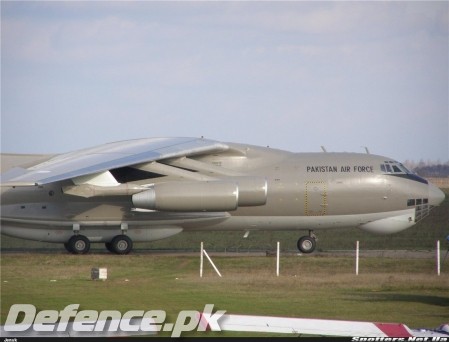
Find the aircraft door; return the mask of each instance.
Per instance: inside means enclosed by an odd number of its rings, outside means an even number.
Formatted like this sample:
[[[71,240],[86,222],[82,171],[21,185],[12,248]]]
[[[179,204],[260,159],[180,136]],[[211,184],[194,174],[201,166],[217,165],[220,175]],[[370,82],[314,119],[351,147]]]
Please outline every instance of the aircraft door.
[[[328,203],[327,202],[327,186],[326,182],[322,181],[306,181],[305,202],[305,216],[322,216],[326,215]]]

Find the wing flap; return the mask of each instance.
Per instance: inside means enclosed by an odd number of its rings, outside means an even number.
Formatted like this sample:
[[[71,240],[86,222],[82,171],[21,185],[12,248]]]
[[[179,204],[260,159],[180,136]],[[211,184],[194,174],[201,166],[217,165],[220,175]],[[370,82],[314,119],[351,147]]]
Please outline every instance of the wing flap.
[[[111,143],[91,148],[60,155],[49,160],[23,170],[19,173],[6,174],[1,181],[3,186],[26,185],[41,185],[104,172],[112,169],[150,162],[159,160],[229,150],[227,145],[216,141],[199,138],[148,138]]]

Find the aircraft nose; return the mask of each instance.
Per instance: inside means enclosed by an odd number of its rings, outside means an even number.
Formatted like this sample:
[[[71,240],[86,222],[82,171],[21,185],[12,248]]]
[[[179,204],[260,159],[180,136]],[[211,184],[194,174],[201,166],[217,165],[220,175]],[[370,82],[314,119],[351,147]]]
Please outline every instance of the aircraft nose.
[[[437,187],[432,184],[429,183],[429,204],[433,206],[437,206],[443,202],[445,198],[445,193],[442,191]]]

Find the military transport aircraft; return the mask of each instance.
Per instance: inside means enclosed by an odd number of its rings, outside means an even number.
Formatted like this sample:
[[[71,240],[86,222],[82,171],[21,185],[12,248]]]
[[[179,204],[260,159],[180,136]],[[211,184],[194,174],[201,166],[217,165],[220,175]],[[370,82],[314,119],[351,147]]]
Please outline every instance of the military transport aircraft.
[[[432,207],[440,204],[446,198],[443,192],[396,161],[389,158],[370,154],[344,153],[295,153],[271,148],[233,143],[226,143],[200,138],[153,138],[116,142],[59,155],[30,155],[2,154],[1,195],[1,233],[9,236],[40,241],[64,243],[67,250],[76,254],[88,253],[91,243],[104,243],[109,251],[119,254],[127,254],[132,250],[133,242],[150,241],[166,238],[184,231],[200,230],[219,231],[240,230],[246,233],[258,230],[307,230],[308,234],[298,239],[297,248],[304,253],[311,253],[316,247],[315,230],[355,227],[372,232],[385,234],[398,232],[412,226],[427,215]]]

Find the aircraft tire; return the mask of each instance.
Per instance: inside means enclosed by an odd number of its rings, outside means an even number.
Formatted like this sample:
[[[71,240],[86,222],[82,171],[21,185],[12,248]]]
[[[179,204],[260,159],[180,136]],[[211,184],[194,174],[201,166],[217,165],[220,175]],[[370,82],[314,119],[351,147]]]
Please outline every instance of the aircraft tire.
[[[125,235],[116,235],[112,240],[110,244],[111,244],[111,248],[114,253],[122,255],[127,254],[132,250],[133,244],[132,240],[127,236]]]
[[[300,252],[307,254],[311,253],[315,250],[316,244],[316,240],[312,237],[306,236],[304,236],[300,238],[297,243],[297,246]]]
[[[88,238],[86,236],[82,235],[73,235],[69,240],[67,244],[68,250],[69,250],[74,254],[85,254],[89,252],[90,248],[90,242]]]

